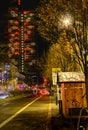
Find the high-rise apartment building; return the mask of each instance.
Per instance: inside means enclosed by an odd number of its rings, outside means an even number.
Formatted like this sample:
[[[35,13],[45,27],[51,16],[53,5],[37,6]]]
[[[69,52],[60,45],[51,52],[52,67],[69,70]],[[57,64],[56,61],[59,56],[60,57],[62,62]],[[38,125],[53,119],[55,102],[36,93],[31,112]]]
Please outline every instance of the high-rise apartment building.
[[[23,72],[25,71],[26,64],[30,65],[30,66],[36,63],[35,57],[36,51],[36,45],[34,39],[34,31],[33,18],[34,16],[33,11],[27,10],[22,10],[20,7],[19,9],[20,5],[19,7],[9,7],[8,12],[8,44],[9,48],[8,55],[9,57],[16,60],[18,64],[18,68]],[[18,1],[18,4],[20,4],[20,1]]]

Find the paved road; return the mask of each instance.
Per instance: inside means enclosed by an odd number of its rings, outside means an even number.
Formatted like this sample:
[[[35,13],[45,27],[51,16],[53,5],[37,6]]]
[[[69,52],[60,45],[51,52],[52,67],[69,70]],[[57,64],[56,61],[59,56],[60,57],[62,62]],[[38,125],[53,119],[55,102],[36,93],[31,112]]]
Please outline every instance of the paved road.
[[[0,105],[0,130],[23,130],[21,129],[26,130],[44,130],[51,129],[50,126],[50,120],[53,115],[57,114],[56,108],[54,108],[54,106],[57,107],[54,101],[54,98],[49,96],[50,97],[35,97],[31,98],[27,97],[20,99],[7,102],[4,103]]]
[[[54,96],[51,96],[47,97],[36,97],[31,98],[27,97],[20,99],[3,103],[4,104],[0,105],[0,130],[33,130],[75,130],[72,126],[72,125],[69,121],[65,119],[61,116],[58,113],[58,104],[57,106],[55,102],[55,98]]]

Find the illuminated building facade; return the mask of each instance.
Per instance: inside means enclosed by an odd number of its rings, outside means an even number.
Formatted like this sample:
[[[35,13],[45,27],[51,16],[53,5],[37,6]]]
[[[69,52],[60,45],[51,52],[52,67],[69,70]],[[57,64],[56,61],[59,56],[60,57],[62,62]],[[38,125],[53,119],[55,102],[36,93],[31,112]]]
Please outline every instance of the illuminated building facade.
[[[8,10],[8,35],[9,41],[8,45],[9,47],[8,56],[11,58],[16,60],[18,64],[18,68],[22,71],[20,72],[24,72],[25,68],[25,64],[27,64],[31,66],[32,65],[36,63],[35,57],[36,51],[35,53],[36,47],[36,45],[34,39],[34,32],[33,17],[34,15],[32,11],[24,10],[20,10],[20,9],[15,7],[13,8],[10,7]]]

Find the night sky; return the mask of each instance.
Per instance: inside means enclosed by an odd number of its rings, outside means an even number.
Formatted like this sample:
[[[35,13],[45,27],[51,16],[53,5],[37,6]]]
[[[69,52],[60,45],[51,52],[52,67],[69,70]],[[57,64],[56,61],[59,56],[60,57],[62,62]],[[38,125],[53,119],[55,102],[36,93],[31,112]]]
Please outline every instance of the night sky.
[[[17,6],[17,0],[1,0],[0,3],[0,16],[4,14],[2,13],[5,13],[7,11],[9,6]],[[21,0],[21,8],[26,9],[35,9],[37,7],[38,3],[39,0]]]

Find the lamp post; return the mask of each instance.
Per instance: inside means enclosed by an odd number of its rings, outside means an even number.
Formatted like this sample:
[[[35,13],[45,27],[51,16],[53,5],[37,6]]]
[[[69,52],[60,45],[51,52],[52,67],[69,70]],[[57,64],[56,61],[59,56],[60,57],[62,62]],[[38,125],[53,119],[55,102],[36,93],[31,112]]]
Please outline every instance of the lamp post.
[[[59,82],[59,73],[61,70],[61,68],[52,68],[52,77],[53,85],[57,86],[56,87],[56,104],[60,105],[59,106],[59,114],[62,114],[62,102],[61,89]]]

